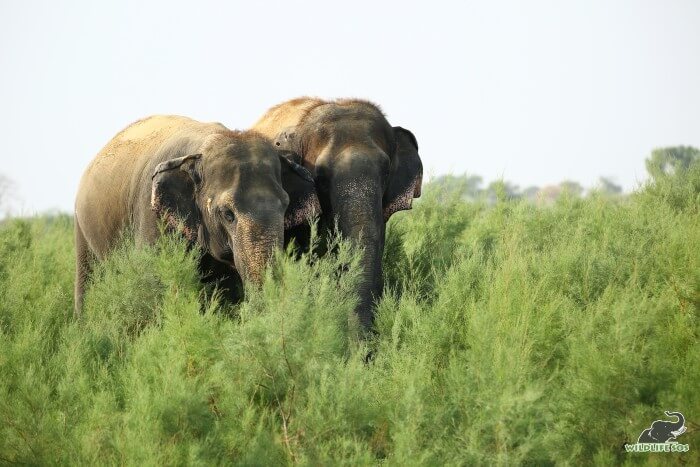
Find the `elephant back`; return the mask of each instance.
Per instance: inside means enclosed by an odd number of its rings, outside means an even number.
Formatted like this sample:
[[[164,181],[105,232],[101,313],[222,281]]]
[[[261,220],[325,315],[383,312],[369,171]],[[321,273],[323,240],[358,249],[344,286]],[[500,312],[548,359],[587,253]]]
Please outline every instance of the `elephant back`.
[[[301,97],[278,104],[270,109],[250,128],[273,141],[283,129],[292,129],[297,126],[302,119],[309,111],[315,107],[326,103],[322,99],[307,97]]]

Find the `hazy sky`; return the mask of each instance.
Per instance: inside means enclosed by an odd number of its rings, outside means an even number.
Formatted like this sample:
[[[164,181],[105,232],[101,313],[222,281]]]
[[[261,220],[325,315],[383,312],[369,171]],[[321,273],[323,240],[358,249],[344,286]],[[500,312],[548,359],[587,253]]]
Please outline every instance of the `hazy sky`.
[[[570,178],[590,187],[601,175],[613,177],[629,191],[645,178],[644,159],[654,147],[680,144],[700,146],[700,0],[570,1],[390,2],[370,1],[337,2],[79,1],[0,1],[0,125],[3,142],[0,171],[15,181],[25,214],[55,208],[71,211],[77,184],[86,164],[115,133],[132,121],[154,113],[176,113],[207,121],[219,121],[232,128],[247,128],[271,105],[300,95],[365,97],[382,105],[391,123],[415,131],[424,164],[431,174],[470,172],[491,180],[502,177],[523,186],[552,184]]]

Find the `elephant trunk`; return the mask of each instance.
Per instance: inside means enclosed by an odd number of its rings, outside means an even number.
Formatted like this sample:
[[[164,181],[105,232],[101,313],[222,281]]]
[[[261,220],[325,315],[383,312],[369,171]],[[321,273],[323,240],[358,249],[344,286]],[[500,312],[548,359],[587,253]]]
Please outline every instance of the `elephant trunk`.
[[[264,276],[264,271],[275,250],[281,247],[284,239],[283,222],[281,218],[274,221],[268,221],[247,216],[241,216],[238,220],[237,228],[232,242],[233,246],[235,265],[245,283],[260,285]]]
[[[355,309],[364,332],[371,330],[374,319],[374,301],[381,296],[383,288],[382,259],[385,231],[381,201],[381,194],[378,190],[380,183],[370,183],[366,179],[361,181],[355,180],[337,186],[331,198],[339,201],[333,210],[337,217],[338,227],[343,237],[350,240],[354,245],[362,250],[360,277],[357,289],[357,304]]]
[[[381,297],[383,289],[382,252],[383,254],[383,237],[380,245],[379,239],[368,239],[364,240],[364,250],[362,259],[360,264],[361,270],[360,281],[358,285],[358,297],[359,301],[356,310],[361,326],[364,331],[369,331],[374,323],[374,302]]]
[[[674,416],[678,418],[678,422],[672,422],[669,426],[674,437],[678,436],[686,431],[685,424],[685,420],[683,414],[679,412],[672,412],[666,411],[665,414],[670,417]]]

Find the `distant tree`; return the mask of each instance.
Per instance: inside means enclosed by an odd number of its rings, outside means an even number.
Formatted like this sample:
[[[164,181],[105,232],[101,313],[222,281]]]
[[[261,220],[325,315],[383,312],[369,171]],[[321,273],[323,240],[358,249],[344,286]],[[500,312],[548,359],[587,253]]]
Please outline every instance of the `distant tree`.
[[[579,197],[584,193],[584,189],[579,183],[574,181],[567,180],[560,183],[559,185],[562,194],[565,193],[569,194],[571,196]]]
[[[562,189],[560,185],[549,185],[539,189],[536,196],[536,200],[538,204],[547,205],[551,205],[558,199],[562,192]]]
[[[529,186],[522,191],[521,196],[525,199],[532,201],[535,201],[540,190],[541,189],[537,186]]]
[[[440,194],[447,197],[456,196],[461,199],[470,200],[476,199],[481,191],[481,185],[483,181],[482,177],[475,175],[465,175],[460,176],[450,175],[442,175],[431,180],[430,185],[433,189],[439,190]]]
[[[694,162],[700,162],[700,150],[690,146],[676,146],[672,147],[660,148],[653,150],[650,157],[646,159],[646,168],[650,176],[654,179],[674,174],[675,172],[687,170]]]
[[[611,178],[607,177],[600,177],[597,185],[597,190],[605,194],[612,195],[617,195],[622,193],[622,187],[614,182]]]
[[[498,180],[490,183],[484,192],[488,201],[493,204],[497,200],[509,200],[521,198],[521,194],[518,186],[510,182],[502,180]]]
[[[472,198],[476,198],[479,194],[481,190],[481,186],[483,182],[483,177],[476,175],[466,176],[465,184],[466,188],[466,193]]]

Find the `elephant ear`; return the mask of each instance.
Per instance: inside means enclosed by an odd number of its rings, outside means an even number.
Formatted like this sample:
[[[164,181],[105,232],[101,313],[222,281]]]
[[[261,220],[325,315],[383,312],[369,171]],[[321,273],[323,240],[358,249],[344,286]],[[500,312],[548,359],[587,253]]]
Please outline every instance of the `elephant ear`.
[[[152,178],[151,208],[161,218],[165,221],[168,228],[181,233],[191,242],[195,242],[198,237],[198,232],[201,225],[201,217],[195,201],[195,194],[201,180],[198,164],[201,158],[201,153],[177,158],[160,163],[155,169]]]
[[[411,210],[413,198],[419,198],[421,194],[423,167],[418,151],[417,140],[411,131],[398,126],[393,128],[394,132],[396,147],[391,159],[391,166],[388,185],[384,195],[383,202],[384,220],[387,221],[393,213],[403,210]]]
[[[293,228],[308,222],[314,216],[320,214],[321,210],[319,200],[317,196],[313,177],[310,172],[295,161],[300,158],[297,154],[287,151],[281,151],[279,155],[281,162],[282,185],[289,197],[289,204],[285,213],[284,226],[285,230]]]

